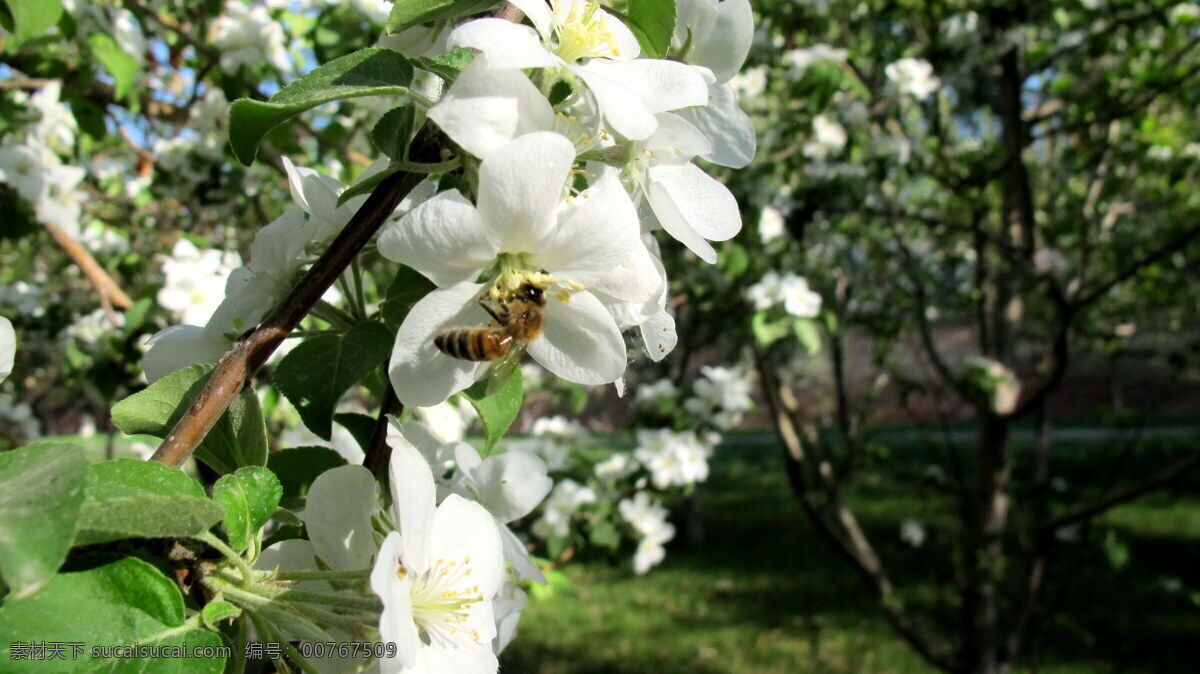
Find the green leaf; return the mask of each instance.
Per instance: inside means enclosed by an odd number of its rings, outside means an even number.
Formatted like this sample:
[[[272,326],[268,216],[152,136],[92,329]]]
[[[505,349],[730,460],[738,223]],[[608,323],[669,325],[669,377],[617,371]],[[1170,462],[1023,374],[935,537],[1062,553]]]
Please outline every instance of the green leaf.
[[[343,191],[338,197],[336,202],[336,206],[340,207],[352,198],[373,192],[379,184],[392,175],[402,170],[402,166],[392,164],[382,170],[378,171],[367,178],[358,181]]]
[[[222,477],[215,484],[213,490],[213,500],[225,508],[223,520],[229,542],[236,551],[245,549],[278,508],[283,492],[279,479],[267,468],[252,466],[239,469],[233,474]]]
[[[114,95],[117,100],[124,100],[127,96],[141,71],[141,63],[136,56],[123,50],[111,36],[101,33],[97,33],[89,36],[89,44],[93,55],[113,79],[115,87]]]
[[[367,48],[333,60],[289,84],[265,102],[243,99],[233,102],[230,114],[230,141],[235,154],[244,165],[253,163],[261,139],[272,129],[296,115],[324,103],[367,96],[406,96],[413,74],[412,62],[398,52],[377,48]]]
[[[112,410],[113,423],[126,434],[146,434],[164,438],[203,388],[214,366],[207,364],[198,364],[171,373],[144,390],[117,403]],[[240,467],[251,465],[265,465],[268,448],[265,428],[257,397],[252,389],[247,388],[238,395],[225,413],[209,432],[196,450],[196,457],[221,474],[232,473]]]
[[[185,647],[189,655],[197,648],[214,649],[223,645],[221,637],[213,632],[185,624],[183,599],[175,583],[149,563],[132,556],[85,571],[56,575],[37,594],[21,599],[8,598],[0,610],[0,663],[13,663],[13,645],[22,642],[60,642],[66,645],[66,659],[27,664],[26,671],[51,672],[134,672],[151,671],[157,674],[219,674],[223,670],[224,658],[92,658],[92,646],[124,647],[136,644],[159,647]],[[76,659],[72,656],[71,643],[84,644]]]
[[[447,20],[481,12],[497,4],[497,0],[396,0],[385,25],[386,33],[396,33],[420,24],[441,20]]]
[[[496,443],[507,431],[519,414],[523,398],[523,389],[521,371],[516,368],[501,389],[490,396],[483,396],[488,382],[485,378],[466,391],[467,398],[476,410],[483,424],[485,440],[485,453],[490,451]]]
[[[589,542],[594,546],[614,550],[619,546],[621,539],[620,533],[610,520],[606,519],[602,519],[592,525],[589,534]]]
[[[380,308],[381,315],[384,321],[393,331],[398,330],[412,307],[429,293],[436,288],[435,284],[418,272],[406,266],[400,266],[387,291],[386,298]]]
[[[374,430],[376,419],[368,415],[359,413],[340,413],[334,415],[334,420],[348,430],[354,438],[361,449],[366,450],[370,443]]]
[[[391,158],[398,161],[404,161],[407,153],[408,146],[412,138],[415,119],[415,109],[410,106],[399,106],[385,113],[376,124],[371,132],[371,141],[379,151]]]
[[[87,473],[87,462],[80,448],[71,444],[43,442],[36,445],[0,454],[0,575],[12,593],[10,598],[20,598],[32,594],[53,576],[66,557],[75,534],[76,524],[84,498],[84,489]]]
[[[383,324],[376,322],[362,322],[343,335],[323,335],[308,339],[288,353],[277,366],[274,377],[275,384],[297,409],[306,426],[321,438],[329,440],[331,436],[333,415],[338,402],[345,392],[357,383],[390,355],[394,340],[392,333]]]
[[[816,354],[820,351],[822,344],[821,336],[815,321],[810,319],[796,319],[793,325],[793,329],[797,338],[810,355]]]
[[[414,60],[414,65],[419,68],[435,74],[449,84],[454,82],[463,69],[473,61],[476,53],[469,48],[460,47],[432,58],[426,57],[420,57]]]
[[[676,21],[676,0],[628,0],[628,24],[638,41],[644,56],[657,59],[665,58],[674,32]]]
[[[211,629],[215,630],[219,629],[217,623],[223,620],[231,620],[240,616],[242,611],[239,607],[229,602],[222,600],[218,600],[207,603],[202,610],[202,619],[205,625]]]
[[[91,101],[78,96],[73,96],[64,92],[63,99],[69,101],[71,111],[81,131],[95,140],[103,139],[107,134],[104,109]]]
[[[207,498],[200,484],[180,471],[156,462],[127,459],[118,459],[89,466],[86,497],[81,511],[75,545],[95,544],[131,538],[191,537],[205,532],[222,518],[222,507]]]
[[[0,241],[8,240],[15,241],[40,230],[32,205],[13,187],[6,183],[0,183]]]
[[[754,314],[751,320],[751,326],[756,339],[762,346],[768,346],[787,335],[791,327],[791,321],[786,319],[770,321],[766,311],[759,311]]]
[[[308,491],[315,479],[325,471],[347,464],[347,460],[335,451],[325,447],[310,446],[291,448],[272,453],[269,459],[268,467],[277,476],[282,488],[282,500],[285,506],[297,505],[307,498]]]
[[[18,44],[31,38],[39,36],[58,23],[63,13],[63,8],[60,0],[6,0],[14,21],[13,37]]]

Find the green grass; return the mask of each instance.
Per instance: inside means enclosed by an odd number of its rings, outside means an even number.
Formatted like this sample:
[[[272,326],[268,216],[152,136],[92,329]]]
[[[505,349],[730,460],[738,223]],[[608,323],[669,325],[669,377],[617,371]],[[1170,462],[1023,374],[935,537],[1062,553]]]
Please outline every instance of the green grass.
[[[574,561],[563,568],[576,584],[576,593],[532,602],[524,614],[517,639],[501,659],[505,671],[543,674],[636,673],[900,673],[933,671],[892,634],[855,574],[836,557],[807,523],[786,484],[776,446],[748,441],[719,450],[711,479],[699,490],[704,524],[702,542],[689,545],[682,535],[672,544],[665,563],[642,578],[605,560]],[[1200,477],[1194,474],[1173,489],[1112,511],[1082,532],[1080,543],[1060,545],[1049,575],[1042,632],[1036,643],[1037,671],[1058,674],[1097,672],[1193,673],[1200,670],[1200,609],[1182,593],[1165,592],[1159,579],[1173,576],[1200,590]],[[946,551],[957,535],[943,496],[930,489],[913,489],[881,469],[871,471],[852,502],[909,604],[918,608],[923,625],[934,626],[936,613],[946,613],[954,582]],[[1095,458],[1109,455],[1112,448],[1076,445],[1056,450],[1052,473],[1066,478],[1069,492],[1103,479]],[[914,550],[898,541],[899,521],[910,514],[924,519],[930,536],[925,546]],[[896,448],[904,474],[922,472],[933,455],[914,446]],[[1147,443],[1133,463],[1171,459],[1187,446]],[[1129,564],[1115,567],[1104,551],[1106,538],[1129,551]],[[1117,483],[1150,470],[1123,469]],[[1026,454],[1019,449],[1016,470],[1027,470]]]

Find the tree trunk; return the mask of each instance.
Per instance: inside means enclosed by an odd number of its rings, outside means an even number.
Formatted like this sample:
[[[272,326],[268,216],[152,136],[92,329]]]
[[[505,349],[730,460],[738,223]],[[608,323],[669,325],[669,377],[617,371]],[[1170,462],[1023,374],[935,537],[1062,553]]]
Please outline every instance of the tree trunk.
[[[1003,533],[1007,523],[1010,501],[1009,489],[1010,471],[1008,452],[1009,420],[989,414],[981,420],[974,479],[971,488],[971,511],[965,537],[964,564],[964,584],[962,592],[962,607],[963,647],[960,660],[964,674],[999,674],[1008,671],[1006,645],[1000,636],[997,601],[997,584],[1003,561]]]

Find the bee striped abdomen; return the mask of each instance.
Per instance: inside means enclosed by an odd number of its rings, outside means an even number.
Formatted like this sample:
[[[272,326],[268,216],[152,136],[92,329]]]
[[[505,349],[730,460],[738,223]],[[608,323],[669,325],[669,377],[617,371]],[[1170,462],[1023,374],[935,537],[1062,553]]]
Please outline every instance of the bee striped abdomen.
[[[444,353],[455,358],[471,361],[488,361],[500,358],[507,354],[512,345],[512,337],[501,330],[485,328],[469,328],[445,331],[435,336],[434,341],[436,347]]]

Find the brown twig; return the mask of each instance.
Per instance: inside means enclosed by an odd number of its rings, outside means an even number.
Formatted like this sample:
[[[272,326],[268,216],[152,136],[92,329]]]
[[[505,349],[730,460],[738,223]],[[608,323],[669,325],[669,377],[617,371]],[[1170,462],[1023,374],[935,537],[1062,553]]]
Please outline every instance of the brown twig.
[[[128,309],[133,303],[129,297],[96,261],[89,251],[81,244],[56,225],[49,223],[42,224],[56,242],[83,272],[98,293],[101,304],[105,306],[115,306],[121,309]]]
[[[390,460],[391,448],[386,442],[387,432],[390,424],[388,416],[401,414],[404,406],[397,397],[393,387],[389,382],[365,455],[363,465],[371,471],[386,489],[387,469]]]
[[[380,183],[342,231],[300,281],[279,303],[261,325],[238,340],[217,366],[204,389],[150,459],[178,467],[187,459],[226,410],[236,395],[343,272],[393,212],[402,199],[425,178],[424,174],[402,172],[391,175]]]
[[[839,486],[833,473],[819,466],[810,472],[820,485],[813,485],[806,464],[819,463],[818,459],[807,451],[793,406],[788,388],[777,379],[773,365],[762,347],[754,347],[755,361],[764,398],[777,432],[784,447],[789,481],[809,520],[832,548],[852,565],[874,593],[891,627],[929,662],[944,671],[956,671],[957,663],[953,654],[930,638],[898,600],[895,588],[883,564],[852,511],[841,498]],[[827,496],[825,502],[820,502],[813,490],[822,485]]]
[[[1183,475],[1200,464],[1200,452],[1188,458],[1180,461],[1144,481],[1092,503],[1074,509],[1048,520],[1042,527],[1042,533],[1051,534],[1057,529],[1091,518],[1119,505],[1126,503],[1169,483]]]

